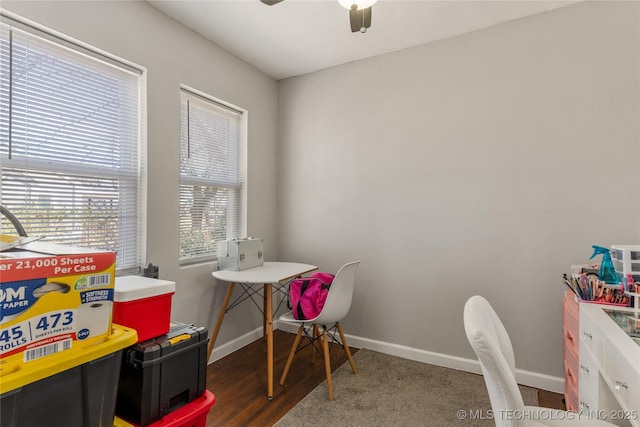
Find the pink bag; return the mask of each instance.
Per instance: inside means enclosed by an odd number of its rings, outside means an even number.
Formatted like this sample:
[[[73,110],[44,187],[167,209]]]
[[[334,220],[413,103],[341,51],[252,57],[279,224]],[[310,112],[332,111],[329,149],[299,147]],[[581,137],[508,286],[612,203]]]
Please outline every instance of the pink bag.
[[[320,313],[325,303],[329,289],[334,277],[332,274],[321,272],[316,272],[309,277],[298,279],[291,282],[289,289],[289,301],[292,308],[293,317],[298,320],[307,320],[316,318]]]

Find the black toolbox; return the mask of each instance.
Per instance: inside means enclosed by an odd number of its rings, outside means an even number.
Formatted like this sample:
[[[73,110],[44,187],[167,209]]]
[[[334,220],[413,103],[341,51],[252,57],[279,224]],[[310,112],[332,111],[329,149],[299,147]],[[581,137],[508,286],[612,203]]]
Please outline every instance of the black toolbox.
[[[116,405],[116,416],[138,425],[145,426],[158,420],[167,414],[191,402],[201,396],[206,388],[207,347],[208,343],[207,328],[179,323],[172,323],[169,332],[165,335],[136,344],[124,350],[122,360]]]

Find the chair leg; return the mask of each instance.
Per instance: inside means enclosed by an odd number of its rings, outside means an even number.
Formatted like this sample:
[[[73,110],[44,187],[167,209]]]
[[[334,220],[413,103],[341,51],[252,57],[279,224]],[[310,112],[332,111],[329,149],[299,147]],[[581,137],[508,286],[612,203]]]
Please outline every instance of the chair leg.
[[[330,355],[328,345],[328,337],[326,329],[323,329],[322,343],[324,356],[325,368],[327,381],[328,393],[328,400],[333,401],[333,395],[331,374]]]
[[[348,359],[353,373],[357,375],[357,372],[355,364],[353,360],[352,355],[351,353],[340,324],[336,323],[337,328],[343,345]]]
[[[284,385],[285,380],[289,370],[293,361],[294,356],[300,343],[302,337],[302,333],[304,329],[304,325],[300,325],[295,339],[293,344],[287,361],[282,375],[280,381],[280,385]]]
[[[319,339],[319,329],[317,324],[314,324],[313,327],[313,340],[316,341]],[[311,363],[314,364],[315,362],[316,351],[315,350],[315,343],[312,347],[312,352]]]

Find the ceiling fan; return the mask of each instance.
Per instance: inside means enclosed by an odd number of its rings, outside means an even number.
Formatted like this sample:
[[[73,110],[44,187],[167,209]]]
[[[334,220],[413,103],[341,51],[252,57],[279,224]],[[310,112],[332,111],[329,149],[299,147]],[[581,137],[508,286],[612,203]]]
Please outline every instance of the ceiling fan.
[[[341,5],[349,10],[350,24],[352,32],[358,32],[365,33],[371,25],[371,6],[378,0],[337,0]],[[270,6],[274,5],[283,1],[284,0],[260,0],[261,2]]]

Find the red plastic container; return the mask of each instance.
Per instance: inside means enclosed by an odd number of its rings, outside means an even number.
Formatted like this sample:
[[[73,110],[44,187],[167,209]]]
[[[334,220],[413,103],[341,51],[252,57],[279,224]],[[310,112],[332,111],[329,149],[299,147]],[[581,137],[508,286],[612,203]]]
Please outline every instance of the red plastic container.
[[[172,295],[175,291],[175,283],[168,281],[139,276],[124,276],[115,278],[113,313],[113,322],[137,330],[139,343],[165,334],[169,331],[170,325]]]
[[[206,389],[204,394],[200,397],[186,405],[168,414],[159,420],[146,427],[206,427],[206,418],[211,408],[215,402],[215,395]],[[116,417],[114,423],[114,427],[140,427],[135,424],[129,423],[122,419]]]

